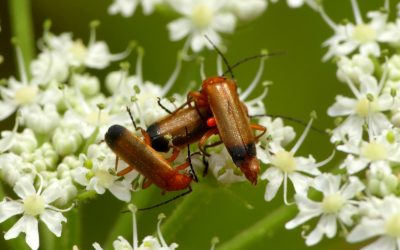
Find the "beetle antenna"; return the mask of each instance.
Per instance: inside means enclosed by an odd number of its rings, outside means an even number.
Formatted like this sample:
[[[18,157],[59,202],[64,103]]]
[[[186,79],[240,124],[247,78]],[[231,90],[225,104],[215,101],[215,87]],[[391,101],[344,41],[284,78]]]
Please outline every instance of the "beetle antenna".
[[[136,131],[138,129],[136,124],[133,118],[133,116],[129,107],[127,106],[126,105],[126,109],[129,115],[133,125]]]
[[[189,186],[187,191],[176,196],[170,199],[165,201],[152,206],[147,207],[143,208],[138,208],[138,211],[142,211],[152,209],[166,204],[177,199],[186,195],[192,192],[192,188]]]
[[[266,58],[283,55],[286,53],[284,52],[273,52],[269,53],[263,53],[255,55],[242,59],[231,66],[230,70],[232,70],[242,64],[255,59],[262,58]],[[227,70],[222,74],[225,75],[230,72]]]
[[[204,36],[217,52],[222,58],[224,62],[228,69],[227,72],[229,72],[233,80],[234,79],[235,79],[231,66],[230,66],[228,61],[224,55],[221,51],[211,40],[207,35],[204,35]]]
[[[198,182],[198,178],[194,170],[191,159],[190,146],[191,145],[187,144],[187,151],[188,157],[188,161],[190,168],[190,173],[193,177],[193,180],[196,182]],[[185,129],[187,138],[188,136],[188,130],[186,126]]]
[[[258,115],[251,115],[250,118],[263,117],[280,118],[289,121],[299,124],[303,126],[307,126],[307,122],[304,122],[303,120],[287,116],[277,115],[269,114],[265,115],[262,114]],[[311,126],[311,130],[312,130],[316,132],[324,135],[328,135],[329,134],[325,131],[321,129],[314,126]]]
[[[169,114],[172,114],[172,111],[171,111],[166,107],[162,104],[161,103],[161,98],[159,97],[157,97],[157,102],[160,107],[166,112]]]

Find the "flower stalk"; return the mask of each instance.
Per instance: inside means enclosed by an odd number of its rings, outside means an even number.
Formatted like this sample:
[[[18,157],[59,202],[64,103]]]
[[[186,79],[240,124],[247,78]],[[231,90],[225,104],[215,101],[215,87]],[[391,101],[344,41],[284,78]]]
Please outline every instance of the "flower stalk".
[[[24,57],[25,68],[29,68],[30,63],[33,59],[35,55],[34,42],[34,38],[32,22],[31,5],[31,1],[27,0],[9,0],[8,2],[11,21],[12,31],[13,36],[17,38]]]

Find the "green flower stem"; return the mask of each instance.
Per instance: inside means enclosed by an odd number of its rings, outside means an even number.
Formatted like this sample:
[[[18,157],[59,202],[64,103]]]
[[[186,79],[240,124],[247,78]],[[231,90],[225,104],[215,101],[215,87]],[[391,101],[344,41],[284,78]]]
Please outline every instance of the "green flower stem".
[[[207,184],[203,184],[199,183],[194,185],[195,187],[192,192],[185,196],[182,201],[178,204],[176,208],[171,215],[167,217],[166,221],[162,225],[161,231],[163,236],[167,242],[176,242],[176,236],[182,229],[186,228],[191,219],[196,216],[200,213],[201,206],[199,206],[199,201],[207,203],[211,200],[214,193],[211,187]]]
[[[14,239],[10,240],[5,240],[6,245],[7,243],[7,248],[5,249],[25,250],[29,250],[28,246],[25,241],[23,236],[21,234],[20,236]],[[0,224],[0,229],[2,232],[6,232],[7,231],[17,222],[17,218],[15,218],[13,217]],[[0,183],[0,197],[2,201],[5,196],[5,194],[3,188],[3,187]]]
[[[80,239],[81,231],[81,218],[80,209],[73,209],[67,213],[67,223],[63,223],[63,229],[62,233],[61,238],[56,240],[56,244],[55,249],[72,249],[73,246],[76,245],[79,247],[81,246],[81,237]]]
[[[44,223],[39,223],[39,227],[40,245],[40,249],[47,250],[49,250],[58,249],[55,247],[56,237],[47,227]]]
[[[127,209],[127,206],[123,206],[122,210],[118,213],[120,214],[116,220],[105,241],[103,247],[105,249],[113,249],[112,245],[119,235],[128,235],[129,240],[132,234],[132,224],[131,213],[126,213]],[[156,188],[152,188],[150,189],[132,193],[133,198],[132,199],[132,203],[136,205],[141,207],[145,207],[152,201],[152,197],[156,196],[156,192],[160,192],[160,190]],[[140,217],[141,212],[137,212],[136,217]]]
[[[8,2],[9,6],[10,20],[11,23],[13,36],[17,38],[20,47],[21,47],[25,63],[27,69],[35,54],[34,46],[35,42],[34,43],[31,9],[31,0],[9,0]]]
[[[261,241],[265,239],[266,235],[270,232],[276,231],[278,227],[282,227],[282,225],[295,215],[296,211],[297,211],[296,206],[282,206],[273,212],[268,214],[257,223],[249,227],[234,237],[230,240],[219,246],[217,244],[217,249],[220,250],[248,249],[252,249],[251,246],[253,242]]]

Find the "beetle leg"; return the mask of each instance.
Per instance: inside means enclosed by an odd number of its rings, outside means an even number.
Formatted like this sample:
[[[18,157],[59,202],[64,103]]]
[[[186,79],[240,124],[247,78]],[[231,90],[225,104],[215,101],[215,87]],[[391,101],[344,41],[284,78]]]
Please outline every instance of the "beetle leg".
[[[141,130],[140,131],[143,136],[143,137],[145,144],[146,144],[150,146],[151,146],[151,139],[148,133],[143,128],[139,127],[138,126],[137,130]]]
[[[196,104],[197,105],[201,107],[202,106],[206,106],[208,105],[207,96],[203,95],[201,92],[197,91],[191,91],[193,92],[189,92],[187,96],[187,102],[190,107],[193,100]]]
[[[142,187],[144,189],[148,188],[152,183],[151,181],[146,178],[145,178],[143,182]]]
[[[173,150],[172,154],[169,158],[165,159],[170,163],[172,163],[178,156],[180,152],[180,149],[178,147],[172,146]]]
[[[204,150],[206,149],[204,145],[208,138],[215,134],[218,134],[218,129],[219,128],[215,127],[213,128],[212,128],[205,133],[200,140],[198,146],[199,144],[199,150],[204,154],[208,156],[210,155]]]
[[[117,173],[117,176],[123,176],[127,174],[133,170],[134,170],[134,167],[130,165],[129,166],[122,170]]]
[[[175,166],[175,170],[177,170],[177,171],[185,169],[190,166],[190,163],[188,162],[186,162],[182,164],[176,167]]]
[[[251,126],[250,124],[251,128],[256,129],[254,130],[262,131],[261,134],[260,134],[257,136],[256,137],[257,140],[265,134],[267,130],[267,128],[261,125],[257,124],[251,124]]]
[[[115,171],[117,171],[118,167],[119,158],[117,154],[116,156],[115,165]]]

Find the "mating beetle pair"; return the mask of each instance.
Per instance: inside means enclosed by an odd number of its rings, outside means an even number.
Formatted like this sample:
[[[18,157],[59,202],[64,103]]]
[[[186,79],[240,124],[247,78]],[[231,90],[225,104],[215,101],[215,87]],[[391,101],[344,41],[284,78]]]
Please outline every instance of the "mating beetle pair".
[[[179,149],[199,140],[199,149],[206,155],[205,145],[208,138],[216,133],[220,136],[221,142],[225,145],[235,164],[252,184],[256,185],[260,169],[259,161],[256,157],[256,138],[252,129],[263,131],[260,136],[266,132],[266,128],[260,125],[250,123],[250,119],[248,115],[246,106],[240,101],[236,84],[233,80],[226,77],[218,76],[204,80],[200,91],[189,92],[186,104],[152,125],[145,131],[141,128],[135,128],[142,131],[143,141],[123,127],[118,125],[111,126],[105,136],[105,140],[109,147],[123,160],[129,164],[128,168],[117,174],[122,175],[134,169],[146,177],[145,187],[153,183],[163,190],[168,191],[182,190],[187,188],[191,191],[190,184],[192,180],[198,181],[192,168],[189,174],[183,174],[179,171],[191,165],[189,152],[188,162],[174,168],[170,164],[178,157]],[[172,146],[174,154],[168,159],[164,159],[158,152],[168,152]]]

